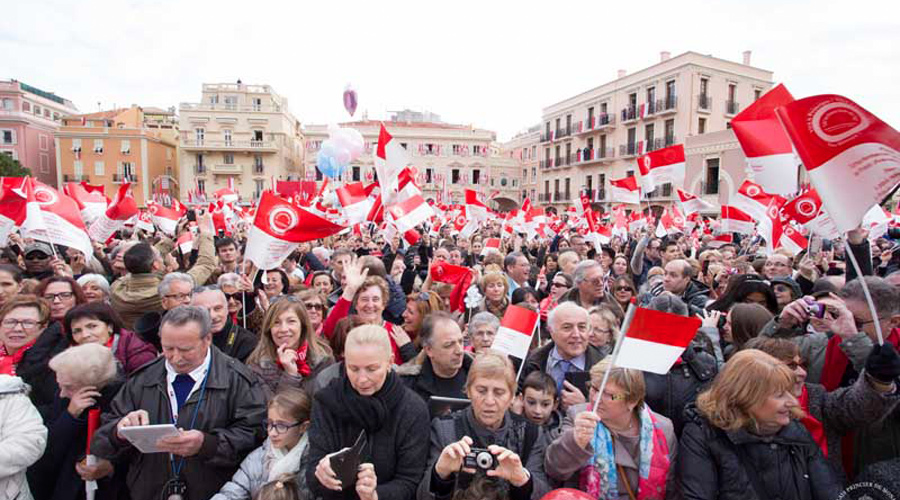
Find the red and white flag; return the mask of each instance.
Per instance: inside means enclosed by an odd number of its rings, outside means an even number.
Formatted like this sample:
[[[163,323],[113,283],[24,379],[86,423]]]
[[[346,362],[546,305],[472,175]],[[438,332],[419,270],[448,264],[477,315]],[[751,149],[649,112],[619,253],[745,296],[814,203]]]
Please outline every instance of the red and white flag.
[[[248,233],[245,255],[259,269],[266,270],[276,268],[298,247],[300,243],[330,236],[346,229],[330,221],[309,212],[303,208],[267,190],[263,192],[256,209],[256,215]]]
[[[154,225],[161,231],[171,236],[175,236],[178,221],[184,214],[184,212],[171,208],[166,207],[151,200],[147,202],[147,209]]]
[[[779,243],[783,232],[783,224],[780,213],[780,209],[784,202],[780,196],[769,198],[769,203],[762,218],[758,219],[758,234],[766,240],[767,244],[765,248],[767,254],[771,255]]]
[[[473,278],[472,272],[469,268],[453,265],[446,262],[439,262],[432,266],[429,273],[434,282],[448,283],[454,285],[449,297],[450,307],[450,311],[464,311],[466,307],[464,301],[465,296]]]
[[[622,339],[622,344],[615,360],[615,366],[645,371],[662,375],[666,374],[680,357],[695,335],[702,323],[698,317],[689,317],[643,308],[636,308],[634,316],[628,329]]]
[[[689,215],[697,212],[714,210],[715,206],[699,197],[691,193],[684,191],[681,189],[676,189],[678,194],[680,203],[685,214]]]
[[[135,225],[136,228],[149,232],[152,232],[155,228],[151,216],[149,212],[143,209],[136,218]]]
[[[374,159],[374,167],[378,176],[378,181],[381,187],[381,194],[385,206],[390,206],[399,192],[399,175],[410,162],[408,152],[400,143],[389,134],[385,127],[381,124],[378,143]]]
[[[338,200],[343,210],[343,214],[350,226],[365,221],[373,205],[375,200],[367,195],[366,190],[361,182],[355,182],[346,184],[336,189],[335,192]]]
[[[819,194],[826,210],[832,218],[838,230],[843,232],[857,227],[872,205],[879,204],[900,182],[900,133],[849,99],[838,95],[819,95],[795,101],[779,108],[776,112]]]
[[[27,208],[24,186],[25,178],[5,177],[0,180],[0,246],[7,246],[9,235],[16,231],[22,224],[26,218]]]
[[[712,240],[707,243],[707,246],[711,248],[719,248],[724,245],[733,243],[733,236],[730,232],[726,234],[719,234],[714,236]]]
[[[193,233],[190,231],[184,231],[180,236],[179,234],[177,241],[177,245],[183,256],[184,255],[188,255],[193,249]]]
[[[400,203],[409,199],[417,195],[421,196],[422,192],[416,183],[414,170],[409,167],[405,167],[400,173],[398,179],[398,192],[393,198],[391,203]]]
[[[677,188],[683,187],[685,178],[685,157],[683,144],[678,144],[673,146],[657,150],[638,157],[638,165],[641,175],[641,185],[645,193],[651,192],[659,185],[669,182]]]
[[[487,238],[484,242],[480,255],[485,256],[492,252],[500,253],[501,242],[500,238]]]
[[[393,219],[394,224],[400,232],[404,232],[413,229],[418,225],[430,219],[434,214],[432,209],[421,196],[415,196],[405,201],[391,206],[387,210]]]
[[[229,203],[237,202],[239,197],[232,187],[229,186],[215,191],[214,195],[216,199]]]
[[[731,125],[743,151],[754,182],[771,194],[790,194],[797,191],[799,159],[793,151],[790,141],[775,113],[776,108],[795,101],[783,84],[779,84],[732,119]]]
[[[465,202],[467,215],[473,220],[480,221],[487,220],[488,216],[488,207],[478,199],[478,194],[475,190],[467,189],[465,191]]]
[[[672,234],[684,231],[685,221],[684,217],[674,206],[670,209],[665,209],[661,215],[656,230],[656,236],[661,238],[671,234]]]
[[[29,177],[25,182],[27,201],[27,220],[23,225],[22,236],[54,244],[58,244],[74,248],[83,253],[86,257],[92,255],[93,251],[92,244],[77,204],[73,199],[60,193],[55,189]]]
[[[628,231],[633,233],[639,231],[643,228],[647,226],[647,220],[643,213],[639,211],[635,211],[631,213],[628,219]]]
[[[768,208],[772,202],[776,203],[779,207],[785,203],[785,198],[765,192],[761,186],[749,180],[745,180],[740,187],[735,195],[731,200],[731,206],[739,209],[748,214],[755,219],[762,221],[766,216]]]
[[[725,205],[721,205],[720,228],[720,232],[734,232],[742,234],[749,235],[753,233],[755,225],[755,221],[751,216],[737,208]]]
[[[490,348],[506,355],[518,358],[524,362],[527,356],[537,324],[539,316],[537,312],[520,306],[510,305],[505,312],[493,342]]]
[[[89,237],[94,241],[103,243],[107,241],[116,231],[122,228],[127,221],[138,215],[139,211],[135,200],[132,194],[130,183],[123,183],[119,188],[114,199],[104,213],[91,224],[88,230]]]
[[[63,193],[73,199],[76,203],[86,224],[90,224],[104,213],[107,208],[109,201],[104,193],[103,186],[92,186],[83,182],[82,183],[70,182],[63,185]]]
[[[782,218],[786,220],[792,220],[803,226],[809,231],[822,237],[831,239],[839,237],[840,233],[829,215],[822,206],[822,202],[816,190],[811,188],[782,205],[781,212]]]
[[[780,246],[788,250],[792,255],[796,255],[807,248],[809,244],[808,239],[801,234],[796,228],[790,225],[786,225],[783,230],[780,241]]]
[[[640,204],[640,190],[636,176],[630,176],[623,178],[610,181],[610,193],[612,202],[619,202],[629,204]]]

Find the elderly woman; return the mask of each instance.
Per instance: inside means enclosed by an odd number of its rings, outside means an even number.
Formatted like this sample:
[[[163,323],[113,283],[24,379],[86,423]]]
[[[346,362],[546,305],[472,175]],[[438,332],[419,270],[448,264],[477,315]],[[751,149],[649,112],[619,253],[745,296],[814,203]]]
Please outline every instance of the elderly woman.
[[[112,400],[124,382],[117,374],[117,362],[111,350],[97,343],[87,343],[69,348],[50,359],[49,366],[56,374],[59,391],[46,418],[49,433],[46,452],[42,458],[29,472],[29,479],[36,498],[59,500],[84,498],[84,480],[99,479],[96,499],[115,499],[124,494],[124,474],[111,475],[115,464],[100,458],[95,466],[88,468],[84,464],[91,414],[95,414],[98,424],[100,413],[109,410]]]
[[[229,315],[233,324],[242,326],[246,323],[246,328],[254,332],[258,332],[265,313],[264,309],[256,306],[256,298],[244,288],[250,288],[249,280],[236,273],[224,273],[216,280],[218,285],[226,297]]]
[[[469,346],[474,354],[478,354],[483,352],[490,348],[496,335],[500,325],[500,320],[494,315],[488,312],[481,312],[474,315],[470,320],[467,326],[467,331]]]
[[[84,304],[86,300],[80,285],[73,278],[66,276],[53,276],[43,279],[36,290],[36,295],[44,299],[50,306],[50,318],[52,322],[62,322],[66,314],[77,305]]]
[[[677,444],[672,422],[667,418],[652,411],[644,401],[645,387],[642,371],[612,366],[608,359],[595,364],[590,371],[590,403],[570,407],[564,421],[560,435],[548,446],[544,464],[549,476],[588,493],[592,498],[615,499],[640,498],[650,499],[679,498],[674,476]],[[606,386],[600,394],[602,380],[609,370]],[[600,402],[595,413],[593,409],[598,397]]]
[[[343,366],[338,377],[331,381],[326,388],[316,393],[309,432],[309,452],[305,471],[308,485],[313,495],[328,499],[358,498],[362,500],[390,499],[407,500],[414,498],[417,485],[422,479],[429,446],[423,438],[428,432],[429,415],[425,402],[402,382],[397,374],[392,371],[393,354],[387,331],[376,325],[365,325],[354,329],[347,336]],[[331,455],[353,445],[362,433],[368,443],[362,449],[358,471],[355,476],[340,477],[331,465]]]
[[[41,416],[28,397],[28,386],[21,378],[0,373],[0,451],[0,498],[12,500],[16,499],[29,500],[33,499],[26,477],[26,469],[37,461],[44,452],[47,440],[47,429],[43,424]]]
[[[97,274],[84,274],[77,279],[78,286],[81,286],[86,302],[109,302],[110,285],[107,279],[103,275]]]
[[[284,389],[275,394],[268,403],[266,426],[268,436],[265,442],[245,458],[232,478],[211,500],[248,500],[255,499],[265,483],[280,480],[287,475],[305,485],[305,475],[300,466],[301,459],[308,450],[308,439],[307,430],[310,424],[312,401],[305,391],[294,389]],[[308,490],[301,486],[298,490],[303,496],[297,497],[303,499],[308,498]]]
[[[550,488],[544,472],[543,459],[547,439],[542,428],[509,410],[516,391],[516,375],[512,365],[506,356],[494,351],[488,351],[477,356],[469,370],[465,389],[472,403],[469,408],[455,412],[448,417],[434,420],[432,425],[429,464],[418,490],[418,500],[446,498],[470,488],[484,488],[483,483],[488,483],[501,493],[500,497],[515,499],[540,499]],[[478,461],[484,452],[496,467],[466,467],[466,456],[473,453]]]
[[[324,323],[325,314],[327,310],[327,298],[316,289],[307,289],[296,293],[295,296],[301,300],[306,308],[310,321],[312,327],[317,336],[321,336]]]
[[[425,317],[435,311],[440,311],[444,309],[444,303],[440,296],[433,291],[411,294],[407,296],[407,305],[402,316],[405,322],[400,326],[413,341],[417,348],[421,347],[418,339]]]
[[[509,304],[509,284],[505,275],[498,272],[488,272],[482,277],[480,285],[484,297],[478,311],[487,311],[502,319]]]
[[[388,334],[394,357],[394,363],[400,365],[416,356],[417,352],[410,338],[401,327],[388,322],[383,319],[383,313],[389,298],[389,292],[387,282],[378,276],[368,276],[368,269],[363,267],[359,260],[354,259],[344,266],[344,284],[341,297],[332,309],[326,319],[323,328],[323,334],[327,339],[332,340],[338,322],[349,315],[351,307],[355,309],[356,313],[365,323],[381,326]]]
[[[268,309],[262,324],[262,329],[259,343],[247,359],[247,365],[264,382],[264,386],[269,397],[283,388],[291,387],[300,388],[306,385],[325,367],[333,362],[330,348],[314,331],[310,323],[306,307],[298,298],[286,296],[276,301]]]
[[[605,356],[612,352],[612,348],[618,335],[619,327],[619,321],[617,315],[611,308],[602,305],[592,307],[589,311],[589,316],[591,324],[591,331],[588,339],[589,343],[602,351]]]
[[[121,320],[116,312],[108,305],[104,303],[88,303],[74,308],[67,313],[63,322],[65,332],[71,345],[99,344],[111,349],[125,374],[129,376],[145,364],[156,359],[158,354],[154,346],[138,337],[135,333],[122,328]]]
[[[709,389],[697,396],[697,408],[686,411],[689,421],[684,429],[679,447],[678,479],[686,499],[744,499],[751,493],[754,498],[780,498],[822,500],[837,498],[841,493],[841,482],[807,429],[797,420],[804,415],[793,393],[797,377],[783,362],[759,350],[748,349],[737,353],[728,361]]]

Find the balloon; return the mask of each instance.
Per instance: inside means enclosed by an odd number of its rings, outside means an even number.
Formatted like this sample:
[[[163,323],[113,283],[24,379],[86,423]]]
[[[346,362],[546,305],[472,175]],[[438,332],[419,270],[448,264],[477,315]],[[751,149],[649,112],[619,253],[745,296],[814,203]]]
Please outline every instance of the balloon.
[[[569,488],[561,488],[549,492],[542,497],[541,500],[593,500],[592,496],[582,491]]]
[[[343,94],[343,103],[346,110],[352,118],[357,108],[357,104],[358,104],[356,91],[348,84]]]
[[[317,156],[317,168],[326,176],[333,179],[340,176],[350,163],[357,159],[364,151],[364,140],[362,136],[357,130],[350,128],[341,128],[335,125],[328,126],[329,138],[323,142]]]
[[[342,174],[346,167],[346,165],[341,166],[336,161],[334,157],[327,155],[324,151],[320,150],[317,156],[317,168],[322,174],[330,179],[338,178]]]

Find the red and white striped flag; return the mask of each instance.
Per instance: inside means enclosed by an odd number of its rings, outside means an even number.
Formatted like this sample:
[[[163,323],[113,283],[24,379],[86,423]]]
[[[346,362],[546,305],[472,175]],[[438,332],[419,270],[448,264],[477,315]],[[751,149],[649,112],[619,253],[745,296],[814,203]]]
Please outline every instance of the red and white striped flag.
[[[336,189],[335,192],[338,200],[343,210],[343,214],[350,226],[365,221],[374,203],[374,198],[370,198],[367,194],[365,188],[361,182],[355,182],[346,184]]]
[[[753,233],[755,225],[755,221],[751,216],[737,208],[725,205],[721,205],[720,232],[734,232],[749,235]]]
[[[689,317],[643,308],[636,308],[634,316],[622,340],[622,344],[615,360],[615,366],[634,369],[663,375],[667,373],[679,358],[690,343],[701,325],[701,320],[696,317]]]
[[[673,146],[657,150],[638,157],[638,165],[641,175],[641,185],[646,194],[652,191],[659,185],[670,182],[677,188],[683,187],[685,178],[685,157],[683,144],[678,144]]]
[[[105,195],[103,186],[93,186],[83,182],[79,183],[71,182],[63,185],[63,193],[73,199],[76,203],[86,224],[90,224],[104,213],[110,201]]]
[[[386,207],[392,205],[400,189],[399,182],[399,175],[410,162],[408,152],[400,143],[390,135],[383,124],[381,124],[378,143],[374,159],[374,167],[378,176],[378,181],[381,187],[381,196]]]
[[[465,202],[467,215],[473,220],[480,221],[487,220],[488,214],[488,207],[478,199],[478,194],[475,190],[467,189],[465,191]]]
[[[610,181],[610,187],[611,201],[618,202],[629,204],[640,204],[640,190],[636,176],[629,176],[624,178]]]
[[[500,238],[487,238],[484,242],[480,255],[484,256],[492,252],[500,253],[501,242]]]
[[[183,256],[184,255],[188,255],[193,249],[193,233],[190,231],[184,231],[177,239],[177,245]]]
[[[19,228],[26,218],[27,208],[24,186],[25,178],[5,177],[0,179],[0,246],[8,246],[8,236]]]
[[[418,225],[430,219],[434,214],[430,206],[424,200],[421,196],[415,196],[407,200],[389,207],[387,211],[393,219],[393,222],[399,231],[404,232],[413,229]]]
[[[527,356],[538,321],[538,313],[529,309],[520,306],[510,305],[505,312],[491,347],[491,349],[524,361]]]
[[[175,236],[175,232],[177,228],[177,224],[184,213],[173,208],[169,208],[151,200],[147,202],[147,209],[155,226],[163,232],[171,236]]]
[[[715,206],[699,197],[693,194],[676,188],[678,194],[680,203],[685,214],[689,215],[696,212],[714,210]]]

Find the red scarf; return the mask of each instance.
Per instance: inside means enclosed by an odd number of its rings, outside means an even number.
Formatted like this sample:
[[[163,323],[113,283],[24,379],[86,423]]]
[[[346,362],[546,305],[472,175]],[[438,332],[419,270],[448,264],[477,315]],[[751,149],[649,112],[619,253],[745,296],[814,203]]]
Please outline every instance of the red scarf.
[[[6,347],[0,343],[0,374],[4,374],[14,376],[16,375],[15,369],[24,356],[27,350],[33,346],[37,339],[35,339],[19,349],[16,353],[11,355],[7,353]]]
[[[308,343],[306,341],[298,348],[295,360],[298,371],[298,374],[304,377],[308,377],[311,373],[311,369],[306,360],[308,352]],[[280,360],[276,360],[279,368],[283,369],[283,366]]]
[[[842,341],[841,337],[837,335],[833,335],[829,340],[826,348],[825,359],[820,382],[825,387],[828,393],[838,388],[849,365],[849,360],[839,345]],[[900,348],[900,329],[894,328],[885,340],[896,348]]]
[[[799,398],[799,404],[805,415],[800,421],[809,432],[816,443],[821,449],[826,459],[828,455],[828,447],[823,424],[812,415],[809,410],[809,396],[805,383],[802,388],[802,392]]]

